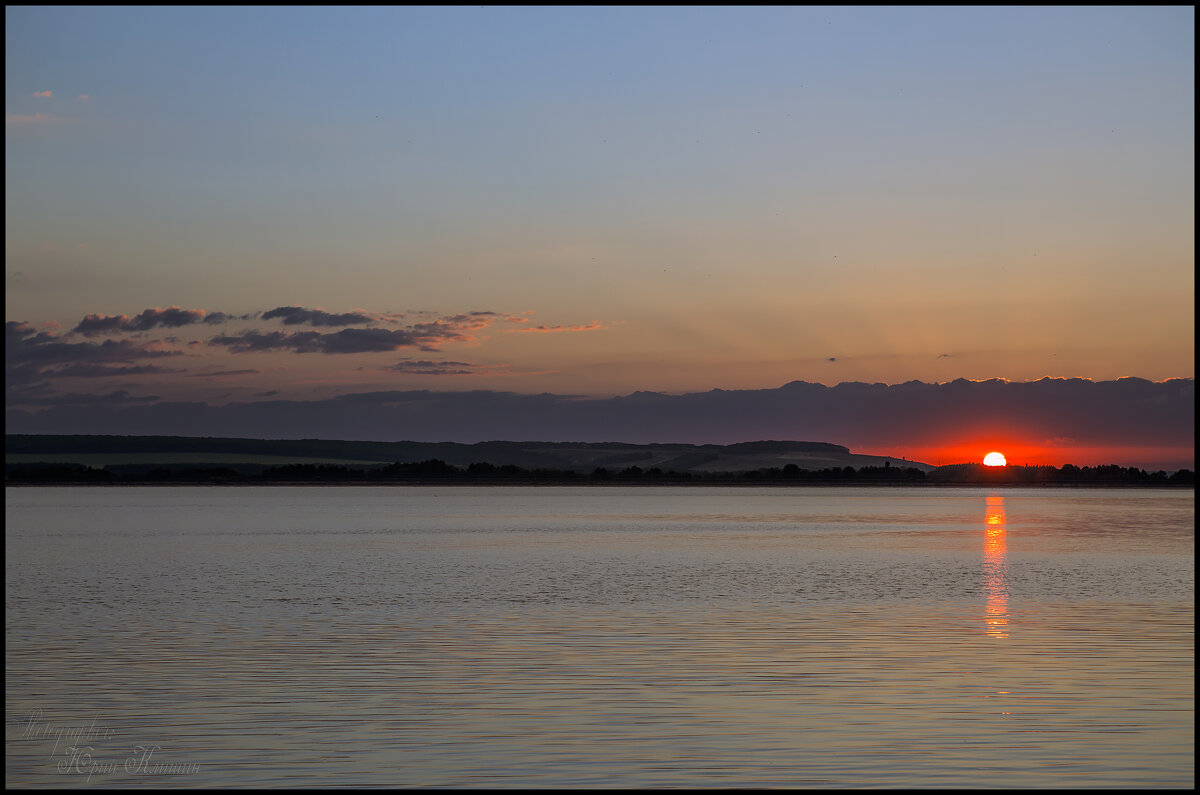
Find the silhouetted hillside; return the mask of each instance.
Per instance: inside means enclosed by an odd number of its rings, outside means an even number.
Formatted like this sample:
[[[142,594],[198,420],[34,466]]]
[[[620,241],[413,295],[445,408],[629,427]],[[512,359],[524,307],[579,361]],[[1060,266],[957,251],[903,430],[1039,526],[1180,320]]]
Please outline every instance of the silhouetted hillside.
[[[169,465],[180,467],[226,466],[245,473],[293,463],[367,466],[371,464],[410,463],[435,459],[460,468],[478,463],[534,469],[590,471],[595,468],[636,466],[683,472],[736,472],[791,465],[810,470],[837,467],[901,466],[929,470],[931,465],[894,458],[853,454],[844,446],[820,442],[786,441],[758,441],[724,445],[660,444],[633,444],[614,442],[543,442],[493,441],[471,444],[448,442],[381,442],[308,439],[288,440],[162,436],[6,435],[6,462],[10,464],[53,463],[144,470]]]
[[[488,442],[476,445],[403,442],[389,443],[320,440],[268,440],[171,437],[10,436],[6,476],[7,484],[151,484],[156,483],[269,484],[292,483],[349,484],[454,483],[732,484],[947,485],[1109,485],[1192,486],[1195,478],[1190,470],[1150,472],[1113,465],[1097,467],[986,467],[972,463],[939,467],[879,457],[854,455],[844,447],[827,443],[766,441],[721,445],[638,445],[615,443]],[[427,454],[432,450],[448,452],[453,460]]]

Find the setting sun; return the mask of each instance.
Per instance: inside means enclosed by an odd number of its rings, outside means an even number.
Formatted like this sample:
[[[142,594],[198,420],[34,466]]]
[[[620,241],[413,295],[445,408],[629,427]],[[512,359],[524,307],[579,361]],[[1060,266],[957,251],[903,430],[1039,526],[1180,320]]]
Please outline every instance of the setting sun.
[[[983,458],[983,464],[987,466],[1006,466],[1007,462],[1005,456],[998,452],[990,452]]]

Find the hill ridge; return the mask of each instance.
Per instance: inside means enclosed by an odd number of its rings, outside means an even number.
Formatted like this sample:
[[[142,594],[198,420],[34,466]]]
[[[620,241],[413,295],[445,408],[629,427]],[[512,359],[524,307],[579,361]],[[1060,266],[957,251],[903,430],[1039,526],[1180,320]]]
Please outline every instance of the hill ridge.
[[[38,461],[74,462],[95,465],[145,462],[151,455],[160,463],[170,463],[170,456],[180,456],[180,462],[203,460],[220,463],[223,455],[243,463],[255,456],[269,457],[276,464],[281,457],[336,462],[409,463],[437,458],[455,466],[483,463],[560,469],[629,466],[703,472],[741,471],[793,464],[805,469],[894,465],[931,470],[931,465],[895,457],[854,454],[845,446],[824,442],[781,440],[761,440],[725,444],[515,441],[495,440],[474,443],[397,441],[391,442],[319,439],[260,439],[233,437],[6,434],[6,462],[15,463]]]

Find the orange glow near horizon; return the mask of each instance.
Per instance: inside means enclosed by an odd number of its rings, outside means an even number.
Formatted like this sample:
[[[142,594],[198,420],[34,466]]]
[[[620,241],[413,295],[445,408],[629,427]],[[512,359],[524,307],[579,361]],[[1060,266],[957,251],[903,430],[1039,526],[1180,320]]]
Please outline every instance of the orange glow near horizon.
[[[1195,447],[1157,447],[1153,446],[1103,447],[1078,445],[1060,439],[1041,442],[988,436],[984,438],[971,438],[921,446],[891,446],[884,448],[866,448],[853,451],[874,455],[885,455],[937,466],[981,462],[984,453],[1003,449],[1008,466],[1052,466],[1057,468],[1068,464],[1082,467],[1108,465],[1132,466],[1153,471],[1164,468],[1168,471],[1183,468],[1195,470]]]

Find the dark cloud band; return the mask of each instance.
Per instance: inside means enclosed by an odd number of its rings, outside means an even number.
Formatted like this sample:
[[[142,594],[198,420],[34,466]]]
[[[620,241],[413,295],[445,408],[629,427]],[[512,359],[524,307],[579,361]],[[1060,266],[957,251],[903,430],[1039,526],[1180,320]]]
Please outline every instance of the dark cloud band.
[[[290,351],[297,353],[350,354],[394,351],[403,348],[415,347],[427,350],[437,350],[431,345],[441,341],[465,339],[465,335],[454,327],[425,324],[409,329],[384,329],[378,328],[348,329],[326,334],[315,331],[293,332],[267,332],[251,331],[236,335],[222,335],[211,338],[209,344],[225,347],[235,353]]]

